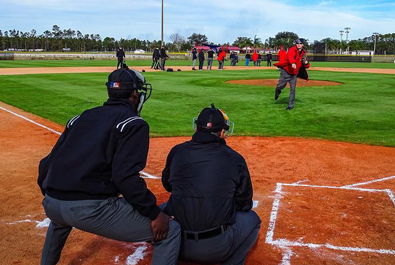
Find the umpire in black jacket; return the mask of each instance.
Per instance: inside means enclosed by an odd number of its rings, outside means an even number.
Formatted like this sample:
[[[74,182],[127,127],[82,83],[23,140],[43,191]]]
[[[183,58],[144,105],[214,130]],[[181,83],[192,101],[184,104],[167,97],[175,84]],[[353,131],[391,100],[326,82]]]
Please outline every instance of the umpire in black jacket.
[[[125,57],[125,53],[122,47],[119,47],[119,49],[117,49],[116,54],[117,60],[118,58],[117,69],[120,67],[122,67],[123,61]]]
[[[180,255],[180,260],[208,264],[219,263],[223,265],[240,265],[245,263],[246,255],[255,243],[260,229],[260,219],[252,209],[252,200],[253,192],[249,172],[244,158],[228,146],[224,140],[226,131],[233,130],[230,126],[232,125],[225,113],[212,105],[211,108],[205,108],[199,115],[196,122],[197,130],[190,141],[175,146],[168,155],[166,165],[161,177],[163,185],[171,194],[164,211],[175,218],[179,223],[183,231]]]
[[[149,126],[139,115],[144,102],[149,98],[152,89],[139,72],[122,67],[109,75],[107,85],[109,100],[102,106],[87,110],[71,119],[50,154],[40,161],[38,183],[45,198],[43,204],[47,216],[51,219],[42,253],[41,265],[55,265],[59,261],[62,249],[73,227],[92,233],[117,240],[132,242],[150,241],[154,243],[153,264],[161,265],[166,264],[176,265],[180,242],[180,228],[177,222],[171,220],[157,205],[155,196],[147,189],[145,181],[141,178],[139,172],[145,168],[149,144]]]

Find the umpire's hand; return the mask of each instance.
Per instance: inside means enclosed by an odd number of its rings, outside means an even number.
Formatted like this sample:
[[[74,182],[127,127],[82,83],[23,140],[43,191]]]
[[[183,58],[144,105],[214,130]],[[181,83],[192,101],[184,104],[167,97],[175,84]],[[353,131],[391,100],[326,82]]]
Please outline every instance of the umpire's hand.
[[[162,212],[160,212],[156,219],[152,220],[151,222],[151,226],[153,233],[153,237],[152,241],[155,243],[156,242],[158,242],[166,238],[167,236],[169,225],[169,221],[173,219],[174,218],[170,217],[164,213]]]

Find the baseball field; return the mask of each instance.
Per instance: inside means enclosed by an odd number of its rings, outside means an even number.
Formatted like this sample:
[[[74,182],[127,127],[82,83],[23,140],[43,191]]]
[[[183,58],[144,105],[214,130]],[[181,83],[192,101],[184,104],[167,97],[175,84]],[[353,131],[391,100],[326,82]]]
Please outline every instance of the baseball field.
[[[166,201],[169,195],[161,185],[160,178],[168,152],[175,145],[189,139],[192,134],[192,118],[211,103],[225,110],[235,125],[235,136],[227,139],[227,143],[245,157],[250,171],[254,189],[255,210],[263,221],[257,243],[247,258],[247,264],[288,265],[312,264],[317,265],[395,265],[395,64],[349,63],[313,63],[309,73],[311,81],[307,83],[298,81],[295,109],[286,112],[289,89],[285,89],[278,100],[274,101],[274,84],[280,73],[273,67],[225,67],[225,71],[190,71],[190,61],[168,61],[167,66],[183,71],[167,72],[151,71],[149,61],[133,61],[128,64],[138,70],[145,70],[144,76],[153,87],[153,94],[144,106],[142,116],[150,125],[151,142],[147,166],[141,174],[145,178],[150,189],[157,195],[158,203]],[[68,119],[88,108],[100,105],[107,99],[105,84],[107,76],[115,67],[115,61],[0,61],[0,195],[0,248],[1,264],[38,264],[48,222],[41,205],[42,196],[36,183],[38,161],[49,153]],[[118,242],[73,229],[63,252],[60,264],[75,265],[99,264],[147,265],[151,262],[152,247],[145,243]]]

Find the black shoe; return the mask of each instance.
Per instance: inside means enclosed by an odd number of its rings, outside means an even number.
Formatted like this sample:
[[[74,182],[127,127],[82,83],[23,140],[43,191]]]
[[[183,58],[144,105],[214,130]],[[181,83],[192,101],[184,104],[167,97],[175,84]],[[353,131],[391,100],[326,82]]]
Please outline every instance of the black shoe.
[[[285,109],[287,110],[291,110],[295,107],[291,107],[289,106]]]
[[[277,100],[278,99],[280,94],[281,94],[281,90],[276,89],[275,92],[275,100]]]

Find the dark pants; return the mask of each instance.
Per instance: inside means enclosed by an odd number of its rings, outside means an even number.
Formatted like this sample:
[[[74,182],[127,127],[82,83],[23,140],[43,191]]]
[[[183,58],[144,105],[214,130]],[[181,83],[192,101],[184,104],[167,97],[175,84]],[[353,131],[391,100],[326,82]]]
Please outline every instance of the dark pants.
[[[208,264],[220,263],[222,265],[241,265],[245,263],[246,256],[255,243],[259,233],[261,220],[254,211],[247,212],[236,212],[236,223],[232,225],[220,235],[211,238],[199,240],[182,238],[182,241],[180,253],[180,259],[183,260],[197,263]]]
[[[218,61],[219,63],[219,68],[217,69],[223,69],[224,65],[224,60]]]
[[[117,69],[121,66],[122,68],[123,61],[123,57],[118,57]]]
[[[203,68],[204,61],[199,61],[199,70],[202,70]]]
[[[131,242],[148,242],[152,240],[152,231],[149,218],[145,217],[140,214],[123,198],[117,197],[101,200],[65,201],[55,199],[46,195],[43,201],[43,205],[47,216],[52,220],[48,229],[42,253],[41,265],[56,265],[60,259],[61,252],[73,227],[88,232],[98,235],[117,240]],[[175,221],[170,221],[169,230],[166,240],[154,244],[154,250],[152,264],[158,265],[169,264],[176,265],[179,253],[181,238],[181,232],[179,224]]]
[[[161,62],[161,70],[164,71],[165,69],[165,67],[166,59],[163,59],[162,57]]]
[[[296,86],[297,80],[297,75],[291,75],[287,73],[284,69],[280,68],[280,75],[278,83],[275,89],[281,92],[286,86],[288,82],[290,85],[290,93],[288,107],[289,107],[293,108],[295,103]]]
[[[272,61],[270,60],[268,61],[267,62],[267,66],[271,66],[272,65]]]

